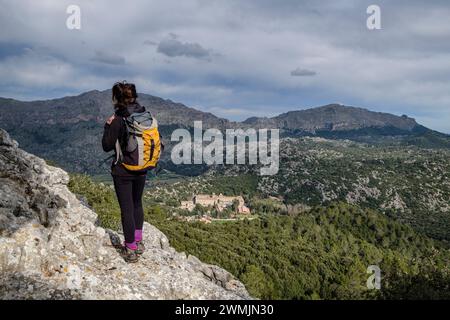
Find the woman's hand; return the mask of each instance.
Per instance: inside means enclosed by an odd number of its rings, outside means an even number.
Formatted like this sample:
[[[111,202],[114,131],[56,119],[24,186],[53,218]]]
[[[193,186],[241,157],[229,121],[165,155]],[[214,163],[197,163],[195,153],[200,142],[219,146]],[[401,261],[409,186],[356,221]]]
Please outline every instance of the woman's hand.
[[[106,123],[109,125],[110,125],[115,118],[115,115],[113,115],[107,119]]]

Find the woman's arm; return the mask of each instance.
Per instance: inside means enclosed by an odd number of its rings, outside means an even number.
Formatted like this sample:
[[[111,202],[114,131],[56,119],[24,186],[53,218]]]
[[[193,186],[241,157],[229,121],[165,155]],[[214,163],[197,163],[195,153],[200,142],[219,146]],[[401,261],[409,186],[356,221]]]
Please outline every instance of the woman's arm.
[[[121,119],[117,117],[111,116],[113,117],[109,118],[107,122],[105,123],[103,136],[102,141],[102,145],[103,149],[105,152],[109,152],[115,149],[115,144],[118,138],[120,133]]]

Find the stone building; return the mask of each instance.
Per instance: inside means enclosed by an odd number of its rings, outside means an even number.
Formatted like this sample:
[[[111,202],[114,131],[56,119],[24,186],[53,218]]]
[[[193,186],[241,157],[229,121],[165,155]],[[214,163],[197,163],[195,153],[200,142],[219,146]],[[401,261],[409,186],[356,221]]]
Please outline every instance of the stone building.
[[[225,196],[221,194],[218,195],[212,194],[213,195],[205,194],[194,195],[190,201],[181,201],[181,208],[191,211],[194,209],[197,204],[206,207],[211,207],[216,208],[219,212],[223,211],[226,207],[231,207],[236,200],[237,202],[237,212],[241,214],[250,214],[250,210],[245,204],[245,202],[242,196]]]

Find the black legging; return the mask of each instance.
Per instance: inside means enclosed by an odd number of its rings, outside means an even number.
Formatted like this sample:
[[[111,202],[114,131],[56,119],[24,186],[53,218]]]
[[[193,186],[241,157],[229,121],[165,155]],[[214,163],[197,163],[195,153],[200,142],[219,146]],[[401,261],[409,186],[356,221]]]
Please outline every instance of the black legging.
[[[142,203],[142,196],[145,184],[146,175],[137,175],[135,176],[113,176],[113,179],[116,193],[121,210],[121,218],[125,241],[128,244],[134,243],[135,239],[135,230],[142,230],[144,217]]]

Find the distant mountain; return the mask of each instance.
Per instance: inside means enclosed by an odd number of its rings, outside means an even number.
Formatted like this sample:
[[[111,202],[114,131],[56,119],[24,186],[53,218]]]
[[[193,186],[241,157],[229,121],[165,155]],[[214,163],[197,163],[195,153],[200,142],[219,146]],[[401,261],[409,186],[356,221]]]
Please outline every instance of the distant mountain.
[[[216,128],[220,129],[241,127],[246,128],[280,128],[283,136],[316,136],[334,139],[345,139],[378,144],[398,144],[417,145],[428,148],[450,148],[450,136],[436,132],[417,124],[415,120],[405,116],[396,116],[391,114],[374,112],[364,109],[334,104],[305,110],[288,112],[272,118],[250,118],[242,122],[232,122],[209,113],[200,111],[172,101],[141,93],[139,97],[139,102],[156,115],[165,141],[169,142],[172,131],[178,127],[192,128],[194,121],[201,120],[204,128]],[[60,166],[69,171],[93,173],[104,173],[109,169],[107,164],[99,165],[100,160],[106,157],[101,148],[100,142],[104,122],[113,112],[111,101],[111,90],[100,91],[94,90],[75,96],[70,96],[51,100],[24,102],[11,99],[0,98],[0,127],[8,131],[20,143],[22,148],[41,157],[54,161]],[[165,153],[165,165],[167,169],[189,174],[199,174],[205,170],[204,166],[178,167],[171,163],[168,152]]]
[[[450,136],[427,128],[419,124],[412,118],[405,115],[399,116],[387,113],[370,111],[366,109],[336,104],[330,104],[324,106],[303,110],[287,112],[271,118],[263,117],[251,117],[242,122],[246,125],[257,128],[274,127],[280,128],[285,136],[315,136],[333,139],[347,139],[362,142],[381,144],[394,144],[415,145],[427,148],[450,148]]]
[[[405,131],[411,131],[418,126],[415,120],[404,115],[400,117],[391,114],[371,111],[366,109],[334,104],[303,110],[284,113],[272,118],[249,118],[243,122],[247,124],[257,126],[274,126],[289,130],[302,130],[306,132],[314,133],[318,131],[345,131],[354,130],[371,127],[376,128],[390,127]]]
[[[77,96],[70,96],[51,100],[24,102],[11,99],[0,98],[0,125],[8,127],[20,127],[32,125],[44,125],[73,124],[86,121],[92,121],[102,124],[114,112],[111,100],[111,90],[107,90],[103,91],[93,90]],[[140,103],[148,108],[151,112],[157,116],[159,122],[165,125],[173,125],[192,126],[193,120],[201,120],[209,126],[221,128],[228,125],[229,121],[225,119],[221,119],[210,113],[200,111],[175,102],[150,95],[141,93],[138,98]]]
[[[109,162],[101,164],[101,160],[107,157],[101,147],[101,137],[105,120],[114,112],[111,100],[111,90],[100,91],[94,90],[75,96],[70,96],[51,100],[24,102],[11,99],[0,98],[0,127],[10,132],[11,136],[18,141],[23,149],[52,161],[69,171],[97,174],[108,172]],[[182,127],[191,128],[195,120],[201,120],[205,128],[210,127],[222,129],[232,126],[229,120],[219,118],[212,114],[200,111],[175,102],[150,95],[140,93],[139,102],[152,112],[158,120],[162,134],[166,143],[170,140],[171,132],[176,128]],[[202,165],[192,167],[184,167],[180,170],[189,171],[192,175],[204,171]],[[170,170],[178,170],[169,160],[171,156],[166,152],[165,157],[166,167]]]

